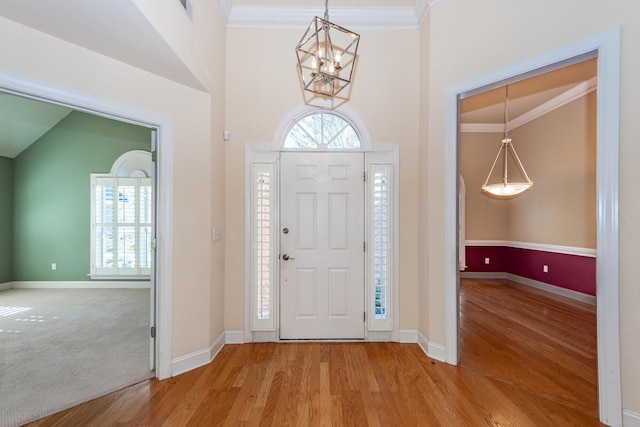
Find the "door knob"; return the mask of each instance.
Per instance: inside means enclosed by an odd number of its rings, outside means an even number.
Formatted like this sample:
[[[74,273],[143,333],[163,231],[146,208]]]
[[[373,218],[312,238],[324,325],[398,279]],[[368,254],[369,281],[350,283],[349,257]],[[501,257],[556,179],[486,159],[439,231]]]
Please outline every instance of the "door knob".
[[[290,257],[288,254],[284,254],[283,256],[282,254],[282,259],[285,261],[292,260],[296,259],[294,257]]]

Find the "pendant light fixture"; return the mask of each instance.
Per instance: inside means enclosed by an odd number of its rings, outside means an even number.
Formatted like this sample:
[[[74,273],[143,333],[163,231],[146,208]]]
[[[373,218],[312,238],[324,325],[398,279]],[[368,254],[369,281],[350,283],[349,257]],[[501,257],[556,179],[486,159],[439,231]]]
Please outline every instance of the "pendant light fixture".
[[[517,195],[529,189],[534,184],[529,178],[518,156],[510,138],[508,136],[509,125],[508,124],[508,107],[509,93],[507,84],[506,89],[505,107],[504,122],[504,136],[500,148],[485,182],[481,189],[497,197],[508,197]],[[511,152],[516,165],[525,181],[509,181],[508,168],[508,164],[509,152]],[[489,184],[489,181],[498,162],[502,157],[501,162],[503,166],[502,181],[497,183]]]
[[[301,39],[296,48],[299,72],[304,90],[328,97],[333,98],[351,83],[359,42],[360,35],[330,22],[328,11],[328,0],[325,0],[325,9],[324,18],[315,17]]]

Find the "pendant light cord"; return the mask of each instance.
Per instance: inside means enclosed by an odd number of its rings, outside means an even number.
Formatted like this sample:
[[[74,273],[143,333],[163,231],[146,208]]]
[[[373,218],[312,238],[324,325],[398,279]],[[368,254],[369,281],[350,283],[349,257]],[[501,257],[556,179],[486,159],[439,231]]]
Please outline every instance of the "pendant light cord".
[[[328,0],[325,0],[325,10],[324,19],[325,21],[329,21],[328,4]]]
[[[504,130],[505,128],[505,139],[509,138],[508,137],[508,112],[509,92],[509,87],[510,86],[506,85],[506,90],[505,107],[505,111],[504,115],[505,123]]]

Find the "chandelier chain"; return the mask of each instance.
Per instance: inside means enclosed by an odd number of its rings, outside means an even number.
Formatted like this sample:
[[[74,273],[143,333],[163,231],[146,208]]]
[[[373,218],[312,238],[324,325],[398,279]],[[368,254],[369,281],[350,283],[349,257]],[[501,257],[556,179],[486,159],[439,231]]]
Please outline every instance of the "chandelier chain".
[[[325,0],[325,8],[324,19],[325,21],[329,21],[328,4],[328,0]]]

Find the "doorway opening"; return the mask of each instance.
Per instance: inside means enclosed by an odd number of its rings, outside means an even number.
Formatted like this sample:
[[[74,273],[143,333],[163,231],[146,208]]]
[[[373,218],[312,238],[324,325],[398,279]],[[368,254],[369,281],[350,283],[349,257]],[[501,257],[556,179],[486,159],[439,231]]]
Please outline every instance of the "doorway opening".
[[[597,225],[597,299],[598,380],[600,420],[606,424],[619,425],[622,421],[620,378],[618,280],[618,230],[617,226],[619,119],[619,94],[620,30],[615,29],[535,58],[448,88],[446,110],[446,167],[445,242],[446,266],[445,273],[446,361],[452,364],[458,364],[458,309],[459,281],[457,247],[457,221],[456,210],[457,200],[459,120],[458,115],[458,102],[460,97],[483,91],[581,61],[588,57],[598,57],[597,142],[597,204],[598,208]]]
[[[150,301],[156,316],[152,323],[156,331],[149,330],[149,335],[155,332],[155,336],[150,364],[155,363],[155,374],[158,379],[171,377],[171,292],[172,288],[171,271],[172,243],[172,225],[170,217],[165,212],[172,212],[172,196],[173,190],[171,177],[173,173],[172,159],[173,155],[173,121],[166,116],[106,100],[93,96],[68,90],[11,74],[2,72],[0,76],[0,92],[63,107],[76,111],[140,126],[151,130],[156,144],[155,149],[157,160],[155,165],[156,179],[156,215],[155,220],[157,243],[154,267],[151,272],[152,281],[155,285],[155,295]]]

